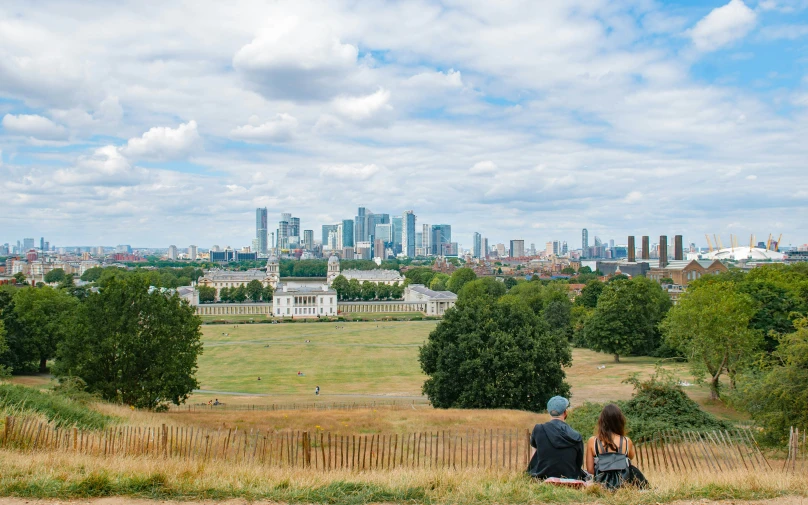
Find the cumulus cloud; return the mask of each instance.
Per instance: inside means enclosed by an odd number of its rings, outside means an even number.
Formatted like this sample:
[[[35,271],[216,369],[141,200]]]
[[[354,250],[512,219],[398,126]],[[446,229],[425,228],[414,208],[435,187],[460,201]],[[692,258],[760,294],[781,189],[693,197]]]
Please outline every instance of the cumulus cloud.
[[[493,162],[489,160],[486,160],[475,163],[470,169],[469,172],[473,174],[484,174],[497,173],[498,169],[497,165]]]
[[[346,180],[366,180],[372,177],[381,170],[376,164],[334,164],[330,165],[322,166],[320,170],[320,174],[327,179],[332,178]]]
[[[335,98],[333,104],[336,111],[344,117],[358,123],[366,123],[383,122],[388,120],[393,108],[389,103],[390,97],[390,91],[381,88],[372,94],[361,96],[342,96]]]
[[[637,203],[643,200],[645,196],[641,192],[637,191],[630,191],[626,196],[623,201],[628,204]]]
[[[97,149],[90,155],[80,157],[72,168],[58,169],[54,177],[55,182],[65,185],[116,186],[128,186],[141,181],[146,175],[146,171],[134,168],[126,157],[115,146],[109,145]]]
[[[139,159],[163,161],[182,158],[190,154],[200,141],[196,122],[192,120],[187,123],[180,124],[177,128],[173,129],[168,127],[154,127],[145,133],[141,137],[131,138],[126,145],[121,148],[121,152],[128,157]]]
[[[249,43],[239,49],[233,57],[233,65],[251,85],[269,99],[326,99],[338,93],[346,80],[357,68],[358,49],[354,45],[341,42],[327,27],[309,21],[303,22],[297,17],[287,17],[272,24]]]
[[[2,125],[6,132],[12,135],[17,135],[31,137],[40,140],[62,140],[67,138],[68,134],[67,130],[62,126],[45,117],[34,114],[21,114],[19,115],[7,114],[3,117]]]
[[[691,38],[696,48],[702,51],[714,51],[744,37],[750,31],[754,28],[757,18],[756,13],[741,0],[731,0],[728,4],[714,9],[697,23],[689,32]]]
[[[432,88],[462,88],[463,82],[461,72],[451,69],[444,73],[439,71],[433,72],[422,72],[411,77],[407,80],[407,84],[414,86]]]
[[[260,124],[249,124],[233,129],[230,134],[231,138],[252,142],[285,142],[291,140],[294,135],[298,125],[297,119],[289,114],[281,113],[276,116],[273,120]]]

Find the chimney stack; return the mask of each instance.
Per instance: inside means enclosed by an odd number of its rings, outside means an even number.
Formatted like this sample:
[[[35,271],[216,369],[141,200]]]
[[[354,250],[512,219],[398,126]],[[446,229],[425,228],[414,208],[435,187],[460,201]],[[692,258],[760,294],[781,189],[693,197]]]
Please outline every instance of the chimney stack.
[[[649,236],[642,236],[642,241],[641,260],[650,260],[650,243]]]
[[[667,240],[667,236],[663,235],[664,236],[660,236],[659,243],[659,268],[665,268],[668,264],[668,256],[667,247],[668,245]]]
[[[675,235],[674,240],[674,259],[678,261],[683,261],[683,239],[682,235]]]
[[[635,236],[628,236],[628,262],[633,263],[636,261],[635,252],[636,254],[635,240]]]

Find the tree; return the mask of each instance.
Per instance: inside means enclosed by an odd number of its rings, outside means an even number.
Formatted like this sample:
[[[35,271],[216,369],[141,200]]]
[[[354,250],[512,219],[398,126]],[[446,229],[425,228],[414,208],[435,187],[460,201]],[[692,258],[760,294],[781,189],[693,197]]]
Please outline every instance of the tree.
[[[15,281],[15,283],[19,285],[27,283],[26,282],[26,278],[25,274],[21,272],[17,272],[12,276]]]
[[[446,283],[446,288],[450,291],[457,294],[464,285],[474,280],[478,277],[471,268],[464,267],[466,268],[460,268],[454,271]]]
[[[246,289],[246,293],[249,298],[252,302],[257,303],[261,300],[262,290],[263,292],[263,286],[262,282],[256,279],[253,279],[247,284]]]
[[[461,291],[465,296],[459,299],[455,307],[447,311],[442,321],[430,334],[426,343],[418,352],[422,369],[428,377],[422,389],[436,408],[509,408],[536,411],[544,410],[548,399],[555,395],[567,395],[570,391],[562,368],[571,364],[571,355],[567,342],[549,332],[540,318],[518,296],[506,295],[494,301],[489,296],[468,296],[472,293],[486,293],[480,289],[479,280],[468,283]]]
[[[100,267],[94,267],[86,270],[80,277],[82,281],[89,282],[94,282],[98,280],[104,272],[104,268]]]
[[[474,298],[483,298],[492,302],[505,294],[506,290],[504,284],[490,277],[485,277],[469,282],[463,287],[458,295],[458,301],[463,300],[465,301]]]
[[[361,289],[360,293],[361,299],[366,301],[374,299],[376,294],[376,288],[375,284],[368,281],[364,281],[361,285]]]
[[[14,294],[14,307],[16,327],[14,337],[9,343],[12,347],[11,351],[16,355],[18,361],[13,366],[15,371],[23,370],[36,363],[41,374],[47,372],[47,361],[55,357],[58,345],[73,328],[73,315],[79,305],[78,300],[63,291],[45,286],[41,288],[30,287],[17,290]]]
[[[594,350],[614,354],[614,362],[619,362],[619,355],[643,353],[650,354],[659,345],[660,335],[657,326],[669,309],[671,304],[669,297],[658,284],[643,277],[638,277],[630,280],[622,279],[607,284],[599,297],[594,313],[587,319],[584,334],[589,347]]]
[[[211,303],[215,301],[216,295],[216,288],[202,285],[197,287],[198,295],[199,293],[199,303]]]
[[[512,277],[506,277],[504,281],[504,285],[506,289],[510,289],[516,286],[518,283],[516,279]]]
[[[576,272],[574,268],[568,266],[568,267],[563,268],[561,271],[562,274],[569,275],[574,275]]]
[[[579,274],[589,274],[593,273],[591,267],[587,266],[583,266],[579,268],[578,273]]]
[[[262,298],[265,303],[269,303],[273,301],[274,291],[273,287],[269,284],[267,284],[267,285],[263,287],[261,295]]]
[[[446,291],[446,283],[449,279],[449,275],[442,273],[437,273],[432,279],[428,287],[434,291]]]
[[[586,284],[586,285],[582,290],[580,295],[575,298],[575,305],[585,306],[591,308],[596,308],[598,300],[604,289],[605,284],[596,279]]]
[[[336,292],[339,300],[346,300],[347,295],[349,290],[349,282],[346,277],[340,274],[333,280],[331,286]]]
[[[346,299],[351,300],[359,300],[362,295],[362,287],[358,280],[354,278],[349,281],[348,286],[348,291],[346,295]]]
[[[391,286],[383,282],[379,282],[376,287],[376,298],[379,300],[386,300],[390,298],[391,292]]]
[[[247,298],[247,291],[245,286],[246,285],[242,284],[237,287],[231,291],[231,297],[233,302],[239,303],[243,303]]]
[[[430,267],[416,267],[408,270],[403,274],[405,278],[409,280],[413,284],[421,284],[426,286],[430,285],[431,281],[435,274]]]
[[[66,275],[65,270],[61,268],[56,268],[45,274],[44,278],[44,282],[49,284],[52,283],[57,283],[61,282],[65,279]]]
[[[153,408],[167,402],[182,403],[198,385],[195,375],[197,368],[197,357],[202,351],[200,320],[194,313],[194,309],[175,294],[170,296],[155,290],[149,294],[149,284],[142,278],[134,276],[121,281],[112,279],[99,293],[92,293],[77,311],[77,324],[59,348],[55,371],[57,375],[78,377],[85,381],[89,392],[100,394],[104,399],[144,408]]]
[[[404,286],[400,284],[397,280],[391,287],[391,298],[395,300],[399,300],[403,298]]]
[[[744,359],[749,357],[762,343],[758,332],[749,328],[749,324],[756,311],[755,303],[748,295],[738,292],[733,283],[723,281],[701,285],[683,294],[679,299],[678,303],[668,314],[661,326],[667,343],[685,354],[695,375],[700,376],[709,375],[711,399],[720,399],[719,380],[726,370],[732,381]]]

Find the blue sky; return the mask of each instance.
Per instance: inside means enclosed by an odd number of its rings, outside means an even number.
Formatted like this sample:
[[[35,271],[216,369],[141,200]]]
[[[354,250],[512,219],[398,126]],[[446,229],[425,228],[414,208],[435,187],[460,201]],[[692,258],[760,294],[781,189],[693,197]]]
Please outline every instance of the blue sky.
[[[783,235],[785,245],[808,242],[808,180],[805,176],[808,147],[808,0],[654,1],[646,0],[445,2],[266,2],[248,1],[145,4],[125,1],[103,7],[87,2],[11,2],[0,4],[0,243],[41,236],[58,245],[248,245],[254,235],[254,207],[268,207],[273,222],[285,211],[301,217],[304,230],[355,216],[357,206],[394,215],[413,209],[419,223],[451,223],[455,240],[469,247],[472,233],[479,230],[493,244],[520,237],[541,247],[548,240],[565,240],[577,247],[582,227],[603,239],[624,242],[627,235],[681,235],[702,245],[704,233],[738,237]]]

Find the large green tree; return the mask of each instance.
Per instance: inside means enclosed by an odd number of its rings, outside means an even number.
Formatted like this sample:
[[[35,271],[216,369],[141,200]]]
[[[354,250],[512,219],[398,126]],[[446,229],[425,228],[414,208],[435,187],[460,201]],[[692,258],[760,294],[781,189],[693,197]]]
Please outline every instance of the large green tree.
[[[568,395],[570,390],[566,382],[563,367],[571,365],[571,354],[567,341],[550,332],[545,324],[519,296],[506,295],[494,300],[484,289],[475,289],[473,280],[460,291],[467,296],[460,297],[456,306],[448,310],[440,324],[431,332],[425,345],[420,349],[419,358],[423,372],[429,377],[422,388],[433,405],[440,408],[507,408],[537,411],[545,410],[547,399],[555,395]]]
[[[268,283],[267,285],[263,287],[261,295],[262,300],[266,303],[269,303],[273,301],[274,290],[272,286]]]
[[[340,274],[333,280],[331,286],[336,292],[339,300],[346,300],[348,294],[349,288],[349,282],[346,277]]]
[[[459,293],[460,289],[467,283],[474,280],[478,277],[471,268],[466,267],[455,270],[452,274],[446,284],[446,288],[453,293]]]
[[[39,373],[47,372],[47,361],[55,357],[58,344],[72,331],[74,323],[74,314],[79,304],[78,300],[64,291],[45,286],[40,288],[29,287],[17,290],[14,294],[14,320],[13,333],[9,335],[8,342],[16,361],[12,365],[14,371],[22,371],[37,366]]]
[[[246,293],[248,297],[251,301],[256,303],[260,301],[263,289],[263,284],[258,279],[253,279],[247,284],[246,289]]]
[[[439,291],[443,291],[447,290],[446,284],[450,278],[447,274],[441,273],[436,273],[432,278],[428,286],[430,290]]]
[[[199,294],[199,299],[200,303],[211,303],[215,301],[216,294],[216,290],[214,287],[201,285],[203,286],[198,286],[197,290]]]
[[[595,308],[599,298],[606,285],[598,280],[592,280],[586,284],[586,286],[581,290],[581,294],[575,298],[575,305],[591,308]]]
[[[179,404],[199,385],[195,377],[198,356],[202,351],[200,320],[194,313],[194,309],[177,295],[168,296],[156,290],[149,294],[149,284],[142,278],[134,276],[121,281],[111,279],[100,292],[91,294],[77,311],[76,325],[59,347],[55,371],[57,375],[79,377],[85,381],[90,392],[98,393],[105,399],[149,409],[168,402]]]
[[[44,277],[44,282],[49,283],[57,283],[61,282],[65,279],[66,275],[65,270],[61,268],[55,268],[46,273]]]
[[[728,373],[732,381],[740,367],[763,343],[758,331],[749,328],[749,324],[756,311],[756,304],[750,296],[739,292],[736,285],[730,282],[723,281],[704,284],[689,290],[680,297],[678,303],[667,315],[661,325],[667,344],[685,354],[696,376],[708,375],[712,399],[720,399],[720,378],[723,373]]]
[[[620,279],[606,284],[599,298],[594,312],[585,322],[584,335],[589,347],[594,350],[613,354],[615,362],[619,362],[620,355],[639,354],[651,354],[658,346],[661,340],[658,325],[669,309],[671,304],[669,297],[657,283],[643,277],[637,277],[630,280]]]

